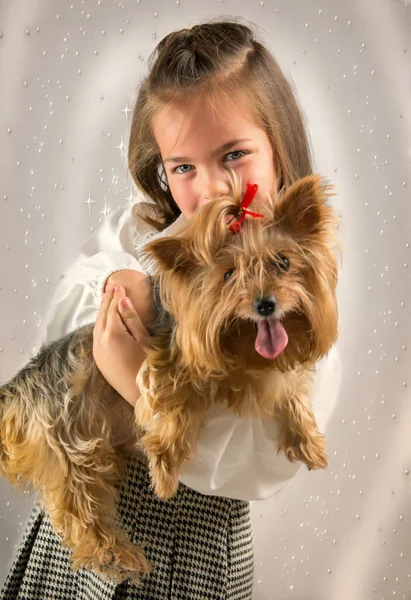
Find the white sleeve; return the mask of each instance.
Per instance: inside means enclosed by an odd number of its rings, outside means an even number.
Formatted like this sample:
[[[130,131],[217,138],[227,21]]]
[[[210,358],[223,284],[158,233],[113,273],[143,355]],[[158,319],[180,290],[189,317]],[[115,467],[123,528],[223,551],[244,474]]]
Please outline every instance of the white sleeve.
[[[126,269],[130,269],[145,273],[146,271],[137,259],[134,242],[135,234],[131,205],[125,209],[121,209],[108,217],[106,221],[86,243],[81,248],[78,256],[69,266],[62,276],[62,280],[55,289],[46,313],[40,332],[39,345],[54,340],[88,323],[93,323],[96,319],[101,302],[101,297],[106,279],[115,271]]]
[[[312,397],[312,407],[320,432],[324,433],[326,432],[337,403],[342,379],[342,362],[338,343],[331,348],[328,354],[318,363],[317,368],[316,382]]]

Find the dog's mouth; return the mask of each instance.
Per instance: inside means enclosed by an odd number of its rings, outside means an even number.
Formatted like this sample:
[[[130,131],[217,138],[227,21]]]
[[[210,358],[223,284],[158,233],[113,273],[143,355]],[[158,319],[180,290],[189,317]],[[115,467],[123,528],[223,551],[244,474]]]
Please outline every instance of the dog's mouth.
[[[273,360],[281,354],[287,345],[288,341],[288,335],[281,320],[276,318],[272,318],[268,319],[260,319],[254,323],[257,331],[257,335],[255,343],[255,348],[258,353],[265,358]]]

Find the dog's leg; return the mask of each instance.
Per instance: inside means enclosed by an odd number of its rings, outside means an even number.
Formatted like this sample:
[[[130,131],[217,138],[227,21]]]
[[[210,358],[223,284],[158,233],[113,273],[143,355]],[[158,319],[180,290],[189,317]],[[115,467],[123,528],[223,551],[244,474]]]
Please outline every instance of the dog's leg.
[[[182,412],[178,415],[162,415],[155,419],[141,439],[140,444],[148,458],[151,478],[155,492],[160,498],[166,499],[172,497],[177,490],[179,478],[183,465],[195,455],[196,445],[200,423],[198,418],[187,412]]]
[[[135,417],[137,427],[145,431],[139,441],[139,445],[147,457],[149,462],[150,475],[155,492],[160,498],[168,499],[174,495],[178,486],[178,479],[184,464],[195,455],[199,429],[205,421],[207,409],[204,399],[197,395],[194,389],[189,385],[183,385],[178,391],[173,393],[169,388],[165,387],[153,398],[148,389],[139,378],[139,389],[143,391],[135,407]],[[153,406],[162,408],[156,410]]]
[[[27,419],[27,427],[24,431],[18,427],[18,418],[13,410],[5,410],[1,422],[1,447],[0,472],[12,483],[21,488],[40,490],[42,502],[49,514],[52,526],[64,545],[72,550],[73,568],[90,568],[105,577],[120,582],[129,577],[139,584],[142,575],[150,569],[142,548],[132,543],[121,529],[116,526],[116,502],[119,496],[115,486],[125,468],[125,458],[118,454],[106,439],[82,439],[72,431],[57,431],[34,419]],[[68,432],[74,435],[71,440]]]
[[[125,469],[125,458],[115,447],[116,438],[112,412],[121,400],[111,398],[112,388],[107,384],[90,358],[91,336],[83,340],[83,347],[74,333],[61,341],[50,344],[10,381],[0,388],[0,473],[19,488],[39,491],[43,504],[49,513],[54,531],[60,536],[63,544],[73,550],[73,568],[85,567],[92,569],[104,576],[119,582],[129,577],[138,582],[149,566],[141,547],[132,544],[116,522],[118,493],[116,486]],[[110,399],[113,410],[108,409]]]
[[[62,543],[73,549],[73,569],[85,567],[119,583],[129,577],[136,583],[140,583],[142,575],[150,572],[150,566],[144,554],[143,546],[137,546],[131,542],[125,532],[116,525],[116,506],[118,499],[118,492],[114,485],[124,471],[125,459],[117,455],[114,449],[106,443],[100,441],[91,453],[67,462],[67,472],[58,487],[48,491],[45,501],[54,530],[61,535]]]
[[[321,434],[318,428],[314,414],[311,407],[308,402],[307,395],[297,392],[284,400],[279,409],[281,432],[280,442],[277,447],[277,452],[284,451],[288,459],[292,462],[300,461],[304,463],[311,469],[323,469],[327,467],[328,463],[326,449],[325,435]]]

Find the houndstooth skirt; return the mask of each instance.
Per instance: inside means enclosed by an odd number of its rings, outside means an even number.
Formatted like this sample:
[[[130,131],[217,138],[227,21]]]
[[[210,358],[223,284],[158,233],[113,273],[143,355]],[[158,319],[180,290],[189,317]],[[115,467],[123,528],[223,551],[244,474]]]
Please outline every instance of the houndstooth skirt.
[[[176,496],[166,501],[158,499],[151,489],[146,465],[129,455],[126,476],[119,486],[120,495],[118,508],[119,522],[129,533],[134,543],[148,542],[145,551],[154,568],[140,588],[128,579],[120,584],[108,581],[91,571],[80,569],[74,572],[71,568],[71,551],[63,546],[53,531],[47,513],[36,503],[17,554],[0,595],[0,600],[153,600],[250,600],[252,596],[253,568],[253,546],[249,502],[201,494],[180,483]]]

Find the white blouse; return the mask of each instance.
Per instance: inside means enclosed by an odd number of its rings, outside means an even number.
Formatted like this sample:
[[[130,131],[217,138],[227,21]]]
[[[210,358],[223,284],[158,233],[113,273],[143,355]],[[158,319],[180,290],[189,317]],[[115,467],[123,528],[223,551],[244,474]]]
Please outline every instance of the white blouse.
[[[269,498],[282,489],[291,481],[301,467],[301,463],[290,463],[282,453],[278,454],[273,447],[279,439],[278,423],[274,420],[269,422],[256,418],[235,416],[221,405],[210,409],[208,422],[201,430],[196,458],[185,464],[179,481],[202,493],[251,501]],[[176,232],[186,218],[182,215],[161,233],[155,232],[144,223],[137,232],[134,222],[131,205],[110,215],[106,221],[80,250],[79,255],[71,264],[54,292],[40,333],[41,343],[52,341],[87,323],[95,322],[100,305],[103,288],[106,280],[113,272],[124,269],[131,269],[150,274],[150,263],[144,263],[139,251],[146,241]],[[341,367],[338,351],[336,345],[318,365],[314,397],[312,398],[313,408],[320,430],[324,432],[336,401],[340,385]]]

